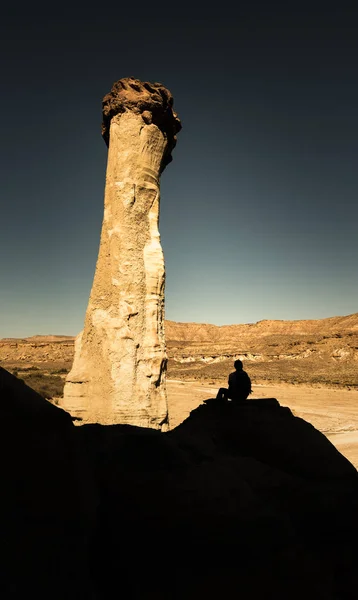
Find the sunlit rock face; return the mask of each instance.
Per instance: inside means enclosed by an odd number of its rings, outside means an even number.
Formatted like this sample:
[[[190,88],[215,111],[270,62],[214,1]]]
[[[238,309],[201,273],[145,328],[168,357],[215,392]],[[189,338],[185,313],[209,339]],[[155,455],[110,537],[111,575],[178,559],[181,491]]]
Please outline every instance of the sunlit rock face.
[[[103,115],[102,134],[109,148],[106,178],[104,216],[97,264],[83,330],[76,340],[74,364],[65,384],[63,407],[88,422],[109,423],[126,423],[164,430],[169,422],[165,386],[166,356],[164,333],[164,294],[165,276],[164,261],[158,228],[160,196],[159,176],[171,159],[171,152],[176,143],[176,134],[180,129],[180,121],[172,108],[173,99],[169,91],[160,84],[143,83],[133,77],[115,82],[111,91],[103,100]]]

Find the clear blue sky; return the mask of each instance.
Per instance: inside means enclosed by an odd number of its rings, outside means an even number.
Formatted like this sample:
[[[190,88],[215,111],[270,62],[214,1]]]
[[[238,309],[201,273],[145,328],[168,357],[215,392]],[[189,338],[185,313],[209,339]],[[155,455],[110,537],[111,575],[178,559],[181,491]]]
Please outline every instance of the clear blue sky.
[[[226,324],[252,322],[263,319],[301,319],[350,314],[358,311],[358,204],[358,59],[357,12],[344,12],[341,7],[323,14],[303,10],[283,13],[273,4],[252,4],[233,13],[228,10],[183,11],[168,3],[157,6],[158,16],[136,5],[133,9],[106,6],[95,11],[58,11],[52,16],[31,6],[28,13],[8,8],[1,21],[1,150],[0,337],[40,334],[77,334],[82,327],[96,262],[103,210],[103,196],[107,149],[100,135],[101,100],[118,78],[129,76],[162,83],[170,89],[183,126],[171,163],[162,175],[160,228],[166,263],[166,318],[174,320]]]

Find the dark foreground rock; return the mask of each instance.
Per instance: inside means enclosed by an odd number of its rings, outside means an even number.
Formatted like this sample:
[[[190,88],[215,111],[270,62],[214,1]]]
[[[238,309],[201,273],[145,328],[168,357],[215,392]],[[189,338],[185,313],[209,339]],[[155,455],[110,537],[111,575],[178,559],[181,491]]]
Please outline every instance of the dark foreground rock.
[[[5,598],[22,597],[25,589],[35,597],[67,598],[186,599],[211,598],[344,600],[357,597],[358,482],[356,470],[321,433],[273,400],[250,401],[243,405],[209,400],[198,408],[176,429],[165,434],[136,427],[88,425],[74,428],[69,415],[49,404],[2,370],[1,383],[2,468],[5,500],[2,509],[7,557],[3,563],[1,583]]]
[[[13,375],[0,368],[0,439],[1,485],[0,506],[2,558],[0,562],[0,596],[5,599],[33,597],[37,599],[48,598],[94,598],[89,572],[89,544],[93,529],[96,509],[96,497],[90,470],[79,443],[70,415],[49,403]]]

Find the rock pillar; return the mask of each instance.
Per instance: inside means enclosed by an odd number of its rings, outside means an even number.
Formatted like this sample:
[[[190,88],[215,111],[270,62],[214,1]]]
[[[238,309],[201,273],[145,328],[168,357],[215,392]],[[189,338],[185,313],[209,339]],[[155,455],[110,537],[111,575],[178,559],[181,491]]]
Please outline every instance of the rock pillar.
[[[179,119],[172,108],[174,98],[161,84],[144,83],[130,77],[115,83],[110,93],[103,99],[103,115],[102,134],[109,148],[106,178],[104,215],[98,259],[83,330],[76,340],[74,362],[65,384],[63,405],[72,415],[81,417],[85,422],[120,423],[163,429],[168,425],[168,414],[165,385],[166,355],[164,332],[164,290],[165,278],[164,261],[158,228],[160,191],[159,176],[171,159],[171,154],[176,142],[176,134],[181,128]]]

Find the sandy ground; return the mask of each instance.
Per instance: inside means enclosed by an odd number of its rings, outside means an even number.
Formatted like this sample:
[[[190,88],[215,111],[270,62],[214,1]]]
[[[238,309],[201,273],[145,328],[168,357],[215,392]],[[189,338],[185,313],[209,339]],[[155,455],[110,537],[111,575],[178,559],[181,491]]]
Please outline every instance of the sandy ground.
[[[276,398],[282,406],[288,406],[294,414],[308,421],[328,437],[341,453],[346,456],[358,469],[358,391],[354,390],[312,387],[301,385],[279,384],[281,385],[253,385],[252,398],[265,398],[272,397]],[[167,385],[170,420],[170,428],[174,427],[184,420],[203,400],[216,396],[217,391],[220,386],[225,387],[225,382],[219,382],[212,384],[174,380],[168,380]]]

